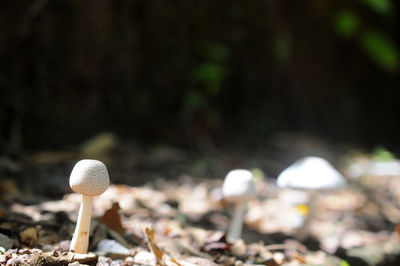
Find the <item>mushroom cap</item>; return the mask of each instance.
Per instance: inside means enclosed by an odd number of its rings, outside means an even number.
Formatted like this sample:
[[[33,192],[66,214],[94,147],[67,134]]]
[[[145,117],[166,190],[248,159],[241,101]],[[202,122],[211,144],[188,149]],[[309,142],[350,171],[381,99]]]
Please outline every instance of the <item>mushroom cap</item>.
[[[346,180],[329,162],[322,158],[318,157],[305,157],[297,161],[287,168],[279,175],[277,179],[277,183],[279,187],[286,187],[298,189],[327,189],[340,188],[346,186]]]
[[[249,200],[255,197],[256,191],[255,183],[254,182],[253,175],[250,171],[242,169],[237,169],[229,172],[225,178],[222,188],[222,192],[224,199],[230,202],[234,203],[238,203]]]
[[[74,192],[88,196],[96,196],[101,194],[108,188],[109,184],[109,177],[107,169],[105,165],[101,161],[89,159],[84,159],[76,163],[71,173],[69,182],[71,187]]]
[[[391,160],[393,161],[371,161],[367,166],[365,171],[367,175],[380,176],[400,176],[400,162],[395,160]]]

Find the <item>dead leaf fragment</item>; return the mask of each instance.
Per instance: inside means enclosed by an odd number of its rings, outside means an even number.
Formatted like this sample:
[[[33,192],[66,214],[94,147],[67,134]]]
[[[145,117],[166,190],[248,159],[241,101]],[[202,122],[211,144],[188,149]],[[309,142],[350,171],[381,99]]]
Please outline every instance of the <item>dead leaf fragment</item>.
[[[307,262],[304,257],[299,254],[296,254],[295,257],[296,260],[303,264]]]
[[[154,237],[154,232],[151,228],[147,227],[146,227],[144,231],[149,248],[154,255],[156,259],[156,264],[160,266],[169,265],[172,263],[176,265],[181,266],[181,265],[178,261],[173,258],[169,256],[167,262],[169,262],[170,263],[165,263],[163,257],[165,257],[163,251],[158,247],[155,236]]]
[[[97,255],[92,253],[86,254],[81,254],[70,252],[66,252],[61,254],[57,254],[59,253],[52,251],[54,252],[48,252],[43,254],[42,258],[40,260],[39,265],[67,265],[72,263],[77,262],[80,264],[96,265],[98,260],[98,256]]]
[[[37,252],[38,253],[34,253],[32,257],[30,258],[29,262],[33,265],[37,265],[37,264],[39,261],[41,254]]]
[[[156,261],[157,265],[164,265],[162,261],[162,258],[164,254],[159,248],[156,243],[156,241],[153,230],[148,227],[146,227],[144,231],[146,236],[146,238],[150,251],[154,254]]]
[[[121,222],[120,213],[120,207],[118,203],[119,202],[115,202],[110,209],[105,212],[104,215],[100,218],[100,222],[106,225],[113,230],[121,234],[122,236],[125,232],[125,230]]]
[[[203,247],[204,251],[211,253],[219,253],[220,251],[229,250],[231,249],[231,244],[229,244],[225,242],[212,242],[207,244]]]
[[[400,235],[400,224],[397,224],[395,228],[396,233]]]
[[[20,232],[20,238],[21,242],[29,246],[32,246],[36,244],[37,242],[37,229],[33,227],[31,227],[24,230],[25,231]]]

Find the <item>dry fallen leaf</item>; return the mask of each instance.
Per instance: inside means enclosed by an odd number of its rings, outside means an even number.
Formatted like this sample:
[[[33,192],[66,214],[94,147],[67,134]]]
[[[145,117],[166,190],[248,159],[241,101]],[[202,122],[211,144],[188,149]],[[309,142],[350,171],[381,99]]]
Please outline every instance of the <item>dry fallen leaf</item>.
[[[203,247],[204,251],[211,253],[217,253],[224,250],[231,250],[231,244],[224,242],[212,242],[207,244]]]
[[[395,231],[398,232],[396,233],[400,235],[400,224],[397,224],[395,228]]]
[[[156,264],[160,266],[168,265],[163,261],[164,252],[158,247],[155,236],[154,237],[154,232],[151,228],[147,227],[146,227],[144,231],[149,248],[154,255],[156,260]],[[176,265],[181,266],[181,265],[178,261],[171,257],[169,257],[169,262],[171,262],[175,264]]]
[[[43,264],[38,264],[41,265],[67,265],[71,263],[78,262],[81,264],[97,265],[96,264],[98,260],[98,256],[97,255],[92,253],[86,254],[80,254],[71,252],[67,252],[60,254],[56,252],[47,252],[49,253],[44,253],[42,258],[38,260]]]
[[[120,215],[120,208],[118,202],[115,202],[110,209],[105,212],[104,215],[100,218],[100,222],[106,225],[110,228],[119,233],[122,235],[126,232],[125,231],[121,222]]]
[[[36,244],[37,242],[37,229],[33,227],[31,227],[24,230],[25,231],[20,232],[20,238],[21,242],[29,246],[32,246]]]
[[[156,243],[156,241],[153,230],[148,227],[144,230],[146,237],[146,238],[150,251],[154,254],[156,261],[157,265],[164,265],[162,259],[162,258],[164,254],[158,247]]]

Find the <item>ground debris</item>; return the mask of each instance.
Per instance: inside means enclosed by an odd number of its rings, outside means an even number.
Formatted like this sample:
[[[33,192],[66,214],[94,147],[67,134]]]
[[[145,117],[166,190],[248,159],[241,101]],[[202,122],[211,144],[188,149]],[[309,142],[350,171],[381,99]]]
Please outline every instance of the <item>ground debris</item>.
[[[80,264],[91,265],[96,265],[99,256],[93,253],[85,254],[80,254],[69,252],[59,253],[55,251],[49,252],[43,252],[38,249],[11,249],[0,256],[0,265],[26,265],[49,266],[53,265],[56,266],[63,266],[72,263],[76,262]]]
[[[132,186],[125,184],[114,184],[100,197],[95,197],[90,236],[89,254],[76,254],[68,252],[80,203],[80,195],[74,193],[61,196],[56,200],[27,201],[22,190],[17,194],[12,187],[1,190],[5,193],[0,198],[0,265],[97,265],[188,265],[330,265],[395,265],[400,256],[400,177],[366,177],[341,190],[324,192],[317,196],[316,215],[311,227],[310,238],[302,242],[295,240],[293,236],[307,215],[310,198],[308,192],[277,188],[275,180],[264,177],[258,180],[257,197],[248,203],[241,239],[234,243],[227,242],[225,233],[232,217],[221,195],[221,179],[197,179],[184,174],[173,181],[162,178],[142,186]],[[159,165],[166,165],[169,157],[157,155]],[[139,161],[151,162],[151,157],[137,157]],[[178,162],[186,161],[184,156],[172,160]]]

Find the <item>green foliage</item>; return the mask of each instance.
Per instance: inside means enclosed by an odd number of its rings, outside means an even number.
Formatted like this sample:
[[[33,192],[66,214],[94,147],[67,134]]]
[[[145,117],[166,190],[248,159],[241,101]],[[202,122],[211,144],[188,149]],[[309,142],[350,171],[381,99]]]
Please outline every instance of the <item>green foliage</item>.
[[[383,34],[378,30],[372,30],[367,26],[365,30],[361,34],[361,40],[360,45],[368,57],[383,69],[390,72],[394,72],[398,70],[399,62],[399,57],[396,44],[394,44],[390,38]],[[360,30],[360,26],[363,22],[356,12],[352,10],[345,9],[338,12],[334,17],[333,22],[336,33],[343,38],[348,39],[356,35],[356,33]],[[371,9],[380,14],[387,15],[392,12],[392,4],[390,0],[362,0],[362,3],[366,5]]]
[[[200,65],[195,69],[193,74],[194,78],[194,81],[199,81],[197,82],[203,83],[206,89],[209,94],[214,95],[218,93],[219,91],[220,86],[226,74],[226,70],[222,65],[215,63],[211,62],[207,62]]]
[[[178,223],[182,225],[187,223],[187,218],[186,216],[182,214],[178,214],[175,218],[175,219]]]
[[[398,69],[399,63],[399,57],[398,52],[395,45],[391,41],[391,40],[384,35],[376,31],[369,31],[364,33],[362,37],[362,45],[364,50],[367,54],[375,63],[379,65],[383,68],[388,71],[394,71]]]
[[[202,59],[197,66],[195,66],[192,72],[192,88],[186,92],[184,99],[184,105],[189,117],[200,116],[206,122],[208,127],[215,127],[220,123],[221,117],[219,110],[215,104],[215,100],[221,92],[221,86],[227,75],[228,71],[225,65],[226,62],[229,58],[229,50],[223,45],[216,43],[207,43],[200,46],[199,52]]]
[[[203,116],[204,120],[206,121],[209,126],[213,127],[219,124],[221,119],[221,115],[216,109],[209,98],[205,94],[200,91],[194,89],[190,89],[186,94],[186,98],[184,99],[185,109],[190,115],[200,112]]]
[[[346,38],[352,37],[357,31],[359,28],[360,22],[358,17],[353,11],[349,10],[342,10],[335,16],[334,21],[334,26],[336,31],[341,37]]]
[[[206,45],[206,51],[207,57],[215,62],[223,62],[227,60],[229,56],[229,50],[224,46],[220,44],[214,44],[212,45]]]
[[[390,161],[395,159],[395,156],[389,151],[382,147],[377,147],[379,148],[374,149],[373,154],[372,152],[373,160],[383,162]]]
[[[222,82],[226,76],[227,72],[224,62],[228,61],[229,55],[229,50],[224,46],[220,44],[212,44],[208,43],[202,46],[201,52],[201,56],[204,57],[204,61],[197,66],[193,71],[193,79],[194,83],[198,86],[202,86],[206,90],[206,94],[210,95],[214,95],[218,94]]]
[[[263,169],[257,168],[253,168],[250,170],[253,175],[254,179],[260,181],[264,178],[265,175],[263,171],[261,170]]]
[[[340,266],[350,266],[350,265],[347,261],[343,260],[340,261]]]
[[[195,90],[189,90],[186,94],[185,102],[185,106],[187,110],[194,111],[200,109],[204,104],[204,100],[202,94],[199,92]]]
[[[292,51],[292,49],[290,43],[284,38],[279,37],[276,39],[275,50],[275,55],[277,59],[280,63],[285,64],[289,61]]]
[[[362,2],[377,13],[386,14],[390,13],[392,10],[392,5],[390,0],[362,0]]]

